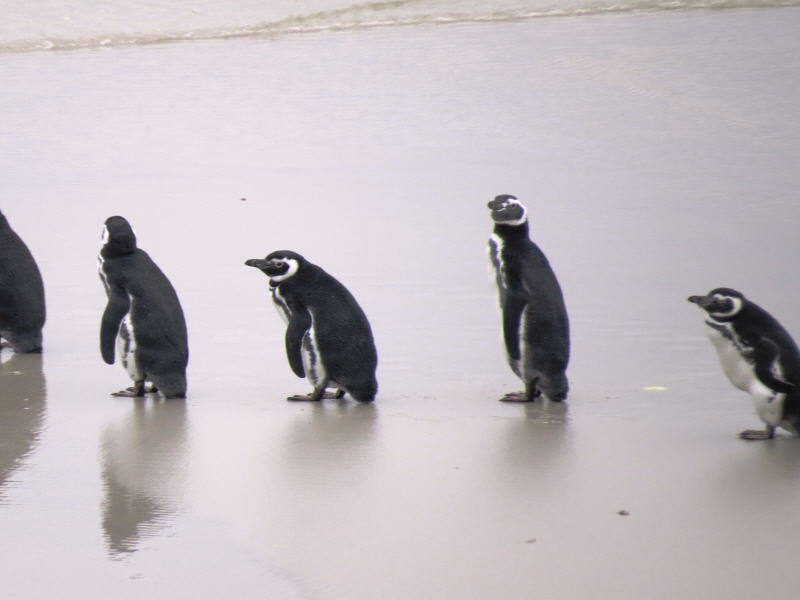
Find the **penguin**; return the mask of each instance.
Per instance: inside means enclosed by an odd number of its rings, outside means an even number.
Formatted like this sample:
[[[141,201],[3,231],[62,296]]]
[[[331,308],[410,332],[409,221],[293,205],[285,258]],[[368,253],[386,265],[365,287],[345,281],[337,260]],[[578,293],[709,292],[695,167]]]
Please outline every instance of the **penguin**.
[[[152,382],[152,392],[159,391],[167,398],[185,398],[187,385],[185,373],[188,361],[188,340],[184,315],[177,295],[171,283],[146,252],[137,247],[136,235],[127,220],[120,216],[112,216],[105,221],[102,237],[102,245],[98,258],[98,270],[109,300],[102,316],[100,339],[101,355],[107,364],[115,363],[115,351],[134,383],[133,387],[111,394],[124,397],[142,397],[145,392],[145,382]]]
[[[498,291],[498,297],[502,318],[502,331],[508,363],[513,371],[525,384],[525,392],[508,394],[500,400],[509,402],[531,402],[543,394],[549,401],[558,402],[566,399],[569,387],[566,373],[570,352],[570,333],[568,316],[560,286],[547,258],[541,250],[529,237],[529,226],[526,208],[514,195],[497,195],[488,205],[495,227],[488,244],[490,260]]]
[[[686,300],[699,306],[706,314],[706,331],[716,351],[724,372],[734,387],[750,393],[758,416],[765,424],[765,430],[745,430],[738,435],[744,440],[764,440],[773,439],[777,426],[797,436],[800,431],[800,351],[791,336],[778,321],[765,310],[734,289],[721,287],[712,290],[706,295],[691,296]]]
[[[42,331],[46,317],[45,299],[43,281],[38,267],[29,249],[19,236],[12,230],[6,217],[0,211],[0,337],[18,353],[40,353],[42,349]]]
[[[263,259],[248,259],[244,265],[257,268],[267,275],[273,301],[280,315],[287,325],[285,336],[285,347],[291,369],[299,377],[306,377],[314,388],[309,395],[296,395],[286,398],[291,401],[318,401],[324,398],[342,398],[346,392],[358,402],[367,403],[374,401],[378,387],[375,375],[378,357],[370,325],[365,314],[351,293],[335,278],[296,252],[281,250],[270,253]],[[336,394],[326,393],[326,387],[338,387]]]

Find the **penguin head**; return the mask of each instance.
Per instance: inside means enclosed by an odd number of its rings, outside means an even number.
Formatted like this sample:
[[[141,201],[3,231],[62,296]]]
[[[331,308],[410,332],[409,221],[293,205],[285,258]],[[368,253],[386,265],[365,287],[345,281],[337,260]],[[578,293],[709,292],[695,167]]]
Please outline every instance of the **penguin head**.
[[[704,296],[691,296],[686,300],[696,304],[716,320],[731,320],[737,317],[744,306],[746,299],[740,292],[729,288],[715,288]]]
[[[496,224],[515,226],[521,225],[527,221],[527,216],[525,207],[513,195],[504,194],[496,196],[493,200],[488,203],[488,207],[491,211],[492,218]]]
[[[245,262],[245,265],[257,268],[267,275],[272,283],[279,283],[295,275],[306,262],[302,256],[294,252],[286,250],[279,250],[271,253],[263,259],[250,259]]]
[[[135,251],[137,247],[136,236],[132,228],[126,219],[120,216],[112,216],[105,221],[102,236],[102,255],[108,257],[125,255]]]

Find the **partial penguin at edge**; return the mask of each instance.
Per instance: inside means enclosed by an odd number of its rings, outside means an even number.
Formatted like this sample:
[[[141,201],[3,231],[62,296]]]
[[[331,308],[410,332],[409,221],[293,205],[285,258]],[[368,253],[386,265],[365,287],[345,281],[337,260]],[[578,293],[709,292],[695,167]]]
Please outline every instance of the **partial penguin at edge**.
[[[45,294],[42,276],[34,258],[27,246],[17,233],[11,228],[6,217],[0,211],[0,337],[18,353],[37,353],[42,351],[42,331],[46,318]]]
[[[796,436],[800,433],[800,351],[790,334],[771,314],[735,289],[721,287],[711,290],[708,294],[691,296],[687,300],[704,310],[706,332],[714,347],[724,373],[735,387],[750,394],[757,414],[766,427],[762,430],[744,430],[739,434],[741,438],[749,440],[772,439],[778,426]]]

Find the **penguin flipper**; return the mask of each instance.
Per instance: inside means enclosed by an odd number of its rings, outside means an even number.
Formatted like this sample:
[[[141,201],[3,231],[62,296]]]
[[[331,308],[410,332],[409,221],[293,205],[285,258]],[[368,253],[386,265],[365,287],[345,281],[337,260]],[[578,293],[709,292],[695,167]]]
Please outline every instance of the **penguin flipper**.
[[[785,380],[780,365],[780,354],[778,345],[772,340],[762,335],[753,346],[755,365],[755,373],[758,378],[764,385],[777,392],[786,394],[796,390],[796,385]]]
[[[288,325],[285,338],[287,357],[293,372],[299,377],[305,377],[305,372],[302,359],[302,341],[304,336],[311,326],[311,316],[307,309],[303,307],[292,307],[291,312],[291,316]]]
[[[115,360],[115,343],[121,321],[128,312],[130,308],[130,301],[127,294],[121,289],[109,288],[108,302],[103,315],[101,323],[100,344],[103,360],[108,364],[113,364]]]
[[[514,360],[518,360],[521,358],[520,347],[520,324],[525,307],[525,303],[524,299],[512,294],[508,294],[503,305],[503,330],[507,353]]]

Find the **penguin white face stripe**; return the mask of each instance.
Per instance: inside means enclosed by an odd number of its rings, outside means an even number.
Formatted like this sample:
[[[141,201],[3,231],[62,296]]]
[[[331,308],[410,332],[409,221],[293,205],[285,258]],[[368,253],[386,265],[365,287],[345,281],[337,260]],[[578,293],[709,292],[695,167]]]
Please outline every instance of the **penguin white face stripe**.
[[[517,226],[524,224],[527,220],[527,210],[524,205],[520,202],[516,200],[512,199],[507,199],[503,205],[504,210],[510,206],[516,206],[522,209],[522,215],[518,219],[503,221],[502,222],[503,225]]]
[[[524,224],[527,220],[527,211],[525,207],[520,203],[516,201],[509,201],[509,203],[519,206],[522,210],[522,216],[516,220],[508,221],[504,221],[503,224],[507,225],[518,226]]]
[[[107,243],[109,239],[109,233],[107,228],[104,224],[103,229],[101,236],[101,246],[105,246]]]
[[[708,313],[713,317],[729,317],[738,313],[742,308],[743,304],[740,298],[729,296],[723,296],[719,294],[714,294],[714,300],[730,300],[732,303],[732,308],[727,311],[717,311]]]
[[[297,260],[288,258],[283,261],[290,266],[286,272],[286,273],[280,275],[272,276],[271,279],[275,282],[281,282],[293,276],[297,271],[299,267]]]

